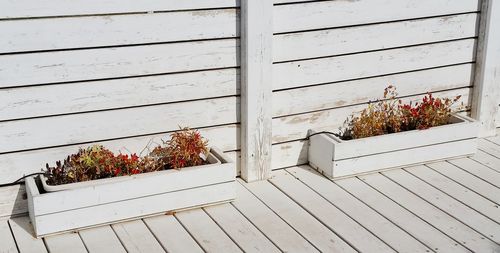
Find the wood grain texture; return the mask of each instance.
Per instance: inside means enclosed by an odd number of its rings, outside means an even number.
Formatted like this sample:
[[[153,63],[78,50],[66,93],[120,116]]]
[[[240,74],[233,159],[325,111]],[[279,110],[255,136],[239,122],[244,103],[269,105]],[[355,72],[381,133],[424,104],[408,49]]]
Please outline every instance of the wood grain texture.
[[[127,252],[136,253],[150,252],[155,253],[163,253],[165,252],[159,243],[151,233],[147,227],[142,220],[136,220],[134,221],[125,222],[112,225],[114,231],[127,251]]]
[[[201,248],[197,243],[190,235],[187,230],[185,230],[176,218],[172,215],[162,215],[149,218],[143,219],[148,228],[155,237],[160,243],[164,249],[168,252],[187,252],[200,253],[204,251]]]
[[[86,253],[87,250],[81,239],[77,233],[67,233],[65,234],[51,236],[44,238],[45,244],[49,252],[60,253],[68,252],[66,251],[71,248],[71,252],[80,253]]]
[[[25,0],[21,1],[11,0],[1,0],[0,5],[2,8],[0,11],[0,19],[39,17],[86,15],[130,13],[162,11],[170,11],[213,8],[222,8],[235,7],[239,6],[239,0],[210,0],[206,1],[186,0],[181,1],[173,0],[164,1],[160,0],[147,0],[139,2],[132,0],[108,0],[104,1],[98,0],[84,0],[80,2],[61,0],[47,0],[37,1]]]
[[[121,253],[126,253],[125,249],[118,238],[113,230],[110,226],[103,226],[79,231],[78,233],[88,251],[91,252],[98,252]]]
[[[81,48],[157,43],[235,37],[240,35],[237,27],[239,14],[236,9],[224,9],[222,10],[208,10],[175,12],[129,15],[95,16],[74,17],[54,19],[33,19],[9,20],[0,22],[0,28],[3,32],[6,39],[0,42],[0,53],[6,53],[49,50],[55,50],[73,48]]]
[[[98,81],[81,82],[66,84],[35,86],[21,88],[14,88],[0,89],[0,100],[2,104],[0,108],[0,121],[53,115],[84,112],[151,105],[202,99],[214,97],[231,96],[239,95],[240,85],[239,68],[226,69],[163,75]]]
[[[477,27],[478,14],[474,13],[433,18],[360,26],[285,34],[281,34],[273,36],[273,62],[287,61],[344,54],[406,46],[472,37],[477,35],[476,27]]]
[[[371,78],[312,86],[273,92],[273,117],[279,117],[288,115],[328,109],[347,106],[364,103],[375,100],[383,96],[384,89],[389,85],[394,85],[397,89],[399,96],[403,97],[432,92],[462,88],[472,86],[474,64],[463,64],[458,65],[438,68]]]
[[[278,33],[345,26],[400,20],[445,15],[468,12],[477,12],[479,9],[479,0],[461,0],[457,1],[441,0],[426,0],[415,2],[411,0],[361,0],[359,1],[321,1],[282,5],[275,6],[274,11],[274,32]],[[381,6],[390,6],[390,8],[381,8]]]
[[[12,215],[16,215],[25,214],[27,211],[27,200],[25,195],[26,193],[24,185],[13,185],[15,186],[1,187],[0,190],[0,217],[7,218]],[[6,176],[2,176],[2,182],[0,183],[5,183],[15,181]]]
[[[487,0],[483,0],[482,5],[480,29],[477,51],[477,62],[476,67],[473,97],[472,116],[480,121],[481,127],[480,136],[484,137],[496,135],[496,128],[500,123],[496,121],[500,116],[500,88],[499,84],[500,80],[500,50],[500,5],[497,1]]]
[[[239,65],[239,60],[237,56],[239,48],[239,40],[235,39],[218,40],[137,46],[78,50],[59,51],[39,53],[0,55],[0,88],[53,83],[89,80],[157,74],[217,68],[235,67]]]
[[[46,247],[42,239],[37,239],[34,235],[34,231],[31,223],[29,217],[22,217],[16,218],[9,220],[9,224],[12,230],[12,232],[17,243],[20,252],[33,253],[39,253],[48,252]]]
[[[0,243],[0,252],[5,253],[16,253],[18,252],[16,244],[12,234],[11,231],[10,227],[7,220],[1,220],[0,223],[0,238],[2,238],[1,242]]]
[[[242,0],[241,45],[241,124],[241,177],[247,181],[263,180],[267,178],[271,169],[271,159],[272,113],[271,108],[272,90],[271,86],[272,80],[272,2],[267,0]]]
[[[309,85],[354,79],[380,75],[392,74],[400,72],[417,70],[455,64],[472,62],[475,58],[475,38],[455,41],[379,51],[342,56],[289,62],[276,64],[273,65],[273,90],[293,88]]]

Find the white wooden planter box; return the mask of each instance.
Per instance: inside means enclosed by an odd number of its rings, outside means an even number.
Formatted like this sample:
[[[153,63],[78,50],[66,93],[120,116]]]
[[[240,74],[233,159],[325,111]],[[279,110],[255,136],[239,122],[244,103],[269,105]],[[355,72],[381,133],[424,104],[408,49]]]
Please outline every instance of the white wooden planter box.
[[[331,134],[318,134],[310,137],[309,144],[308,157],[310,166],[327,176],[331,178],[339,178],[378,171],[387,169],[407,166],[456,157],[467,156],[475,153],[477,149],[476,141],[479,129],[478,122],[466,116],[453,115],[450,124],[423,130],[416,130],[345,141]],[[310,135],[317,131],[309,130]]]
[[[93,226],[113,223],[175,211],[228,202],[235,198],[235,189],[236,165],[218,149],[212,148],[209,152],[217,159],[206,165],[184,168],[180,170],[169,170],[108,179],[57,186],[48,186],[52,192],[44,191],[41,181],[31,177],[26,179],[26,187],[28,198],[29,215],[37,237],[43,237],[47,235],[76,230]]]

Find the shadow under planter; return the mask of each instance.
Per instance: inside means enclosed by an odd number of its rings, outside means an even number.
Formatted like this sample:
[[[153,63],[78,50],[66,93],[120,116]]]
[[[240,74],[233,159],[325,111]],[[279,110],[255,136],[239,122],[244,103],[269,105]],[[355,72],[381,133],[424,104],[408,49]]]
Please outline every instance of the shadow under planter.
[[[383,135],[351,140],[343,140],[331,134],[318,134],[311,137],[309,143],[308,157],[309,165],[330,178],[340,178],[395,168],[407,166],[471,155],[477,152],[477,140],[479,128],[479,123],[467,116],[453,115],[449,124],[422,130],[415,130]],[[310,130],[309,136],[317,132]]]
[[[59,186],[42,185],[43,176],[37,178],[31,177],[26,179],[26,189],[28,197],[29,215],[35,231],[36,237],[39,237],[91,227],[177,211],[222,203],[232,201],[236,196],[235,189],[236,165],[219,150],[211,147],[209,159],[210,164],[184,168],[180,170],[168,170],[71,184]]]

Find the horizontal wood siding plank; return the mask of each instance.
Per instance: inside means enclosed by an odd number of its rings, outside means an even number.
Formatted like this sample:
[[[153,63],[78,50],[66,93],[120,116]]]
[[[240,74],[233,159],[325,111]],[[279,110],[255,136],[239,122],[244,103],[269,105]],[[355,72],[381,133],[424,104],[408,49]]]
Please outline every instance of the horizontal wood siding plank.
[[[329,56],[359,52],[414,45],[473,37],[477,35],[477,24],[478,14],[474,13],[400,22],[378,24],[334,29],[285,34],[275,35],[273,47],[274,62]]]
[[[459,0],[455,1],[447,0],[422,0],[418,1],[408,0],[361,0],[357,1],[321,1],[282,5],[274,6],[274,32],[278,33],[345,26],[410,19],[470,12],[477,12],[479,9],[479,0]]]
[[[219,68],[234,67],[239,66],[239,40],[235,39],[220,40],[139,46],[63,51],[39,53],[4,55],[0,55],[0,88],[52,83],[89,80],[146,75]]]
[[[50,85],[15,88],[0,89],[0,100],[2,104],[0,108],[0,121],[25,118],[92,111],[165,103],[178,102],[184,100],[190,100],[214,97],[239,95],[239,69],[231,68],[226,69],[184,73],[132,78]]]
[[[366,104],[359,104],[359,105],[343,107],[318,111],[302,114],[287,116],[273,119],[273,143],[285,142],[300,139],[306,138],[308,128],[320,131],[324,130],[329,131],[337,131],[339,127],[341,127],[348,116],[354,113],[357,113],[366,108]],[[440,97],[454,97],[462,94],[462,97],[456,105],[460,105],[461,101],[466,105],[470,105],[469,99],[471,90],[470,88],[463,88],[459,89],[439,92],[435,92],[433,96]],[[405,102],[416,101],[421,99],[424,95],[419,95],[401,99]]]
[[[78,151],[78,147],[85,147],[92,144],[77,144],[63,147],[59,147],[12,153],[0,155],[0,183],[6,183],[14,181],[23,175],[39,171],[44,168],[46,163],[53,164],[55,161],[64,159],[70,154]],[[162,143],[162,140],[168,140],[168,136],[166,133],[150,135],[108,141],[96,142],[104,145],[114,152],[131,153],[142,153],[144,156],[148,151],[146,148],[148,144],[153,145],[158,145]],[[239,125],[229,125],[200,129],[200,133],[209,140],[209,144],[218,147],[224,151],[235,150],[239,149]],[[22,201],[22,192],[18,195],[11,192],[4,195],[9,198],[7,202],[0,201],[0,203],[9,203],[5,207],[0,209],[0,217],[2,214],[2,210],[12,208],[13,203],[10,203],[18,196]],[[20,207],[15,209],[25,211],[24,204]],[[18,192],[17,188],[14,192]]]
[[[273,65],[274,73],[273,90],[301,87],[302,86],[375,76],[395,73],[462,63],[472,62],[475,58],[475,39],[467,39],[457,41],[403,48],[379,51],[334,57],[297,61],[275,64]]]
[[[28,0],[0,0],[0,19],[58,16],[91,15],[102,14],[131,13],[143,12],[164,11],[190,10],[195,9],[222,8],[235,7],[239,7],[239,0],[207,0],[203,1],[191,0],[145,0],[141,1],[129,0],[81,0],[77,1],[55,0],[42,0],[38,1]]]
[[[15,52],[95,47],[139,44],[221,38],[226,38],[239,36],[238,21],[238,11],[234,9],[225,9],[221,10],[208,10],[176,12],[129,15],[72,17],[55,19],[29,19],[0,21],[0,26],[4,39],[0,41],[0,53],[11,53]]]
[[[423,94],[427,92],[435,92],[472,86],[474,66],[473,64],[458,65],[433,69],[391,75],[379,77],[313,86],[279,91],[273,92],[273,117],[276,117],[313,111],[364,103],[375,100],[383,96],[384,88],[390,85],[394,85],[397,89],[399,96],[411,96],[417,94]]]

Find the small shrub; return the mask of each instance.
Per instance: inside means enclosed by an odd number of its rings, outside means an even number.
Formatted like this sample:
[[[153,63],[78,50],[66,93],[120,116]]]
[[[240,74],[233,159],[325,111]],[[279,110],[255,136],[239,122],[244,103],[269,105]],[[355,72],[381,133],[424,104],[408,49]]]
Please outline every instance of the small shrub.
[[[182,128],[181,130],[176,132],[171,135],[171,139],[166,142],[166,147],[165,149],[169,159],[169,164],[172,168],[177,169],[185,167],[196,166],[201,165],[206,163],[206,158],[209,152],[208,147],[208,141],[201,136],[197,130],[192,130],[188,128]]]

